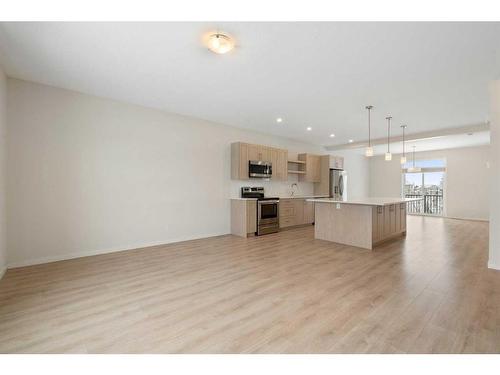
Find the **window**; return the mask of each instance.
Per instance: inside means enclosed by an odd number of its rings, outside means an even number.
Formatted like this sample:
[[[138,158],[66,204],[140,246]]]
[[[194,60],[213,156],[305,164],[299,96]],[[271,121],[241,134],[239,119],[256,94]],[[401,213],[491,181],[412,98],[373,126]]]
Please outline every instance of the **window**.
[[[421,200],[409,203],[407,209],[409,214],[431,215],[442,216],[444,213],[444,196],[445,174],[446,172],[444,159],[433,159],[431,160],[415,160],[415,166],[422,169],[418,172],[409,172],[408,168],[413,166],[413,161],[409,162],[403,165],[403,196],[409,198],[421,198]]]

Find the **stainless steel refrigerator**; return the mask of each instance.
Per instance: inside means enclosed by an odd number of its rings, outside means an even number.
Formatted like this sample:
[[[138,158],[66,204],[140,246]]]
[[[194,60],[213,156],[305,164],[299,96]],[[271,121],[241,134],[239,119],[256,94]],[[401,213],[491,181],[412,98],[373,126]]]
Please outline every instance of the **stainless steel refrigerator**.
[[[344,170],[330,169],[330,177],[329,181],[330,191],[330,197],[335,199],[344,201],[347,200],[347,188],[346,190],[347,182],[347,174]]]

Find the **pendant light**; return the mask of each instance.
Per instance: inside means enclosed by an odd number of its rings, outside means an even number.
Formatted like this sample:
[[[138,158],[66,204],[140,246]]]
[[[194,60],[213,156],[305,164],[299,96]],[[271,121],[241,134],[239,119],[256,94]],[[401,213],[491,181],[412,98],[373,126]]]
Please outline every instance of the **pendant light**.
[[[369,105],[365,107],[368,111],[368,146],[365,151],[365,156],[368,157],[372,157],[373,155],[373,149],[371,146],[371,111],[373,107],[372,105]]]
[[[405,130],[407,126],[408,125],[401,125],[401,127],[403,131],[403,138],[402,142],[403,148],[403,153],[401,157],[400,162],[402,165],[406,163],[407,161],[406,155],[405,152]]]
[[[415,166],[415,150],[416,146],[413,146],[413,166],[409,168],[408,167],[408,172],[413,172],[413,173],[417,172],[421,172],[421,168]]]
[[[388,122],[388,128],[387,147],[387,151],[385,155],[385,160],[387,161],[391,161],[392,159],[392,155],[390,151],[390,124],[392,117],[390,116],[386,117],[386,118]]]

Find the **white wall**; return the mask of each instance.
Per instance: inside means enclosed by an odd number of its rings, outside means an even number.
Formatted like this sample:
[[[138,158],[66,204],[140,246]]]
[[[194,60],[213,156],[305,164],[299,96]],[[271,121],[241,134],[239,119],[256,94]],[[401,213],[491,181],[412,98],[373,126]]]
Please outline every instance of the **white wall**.
[[[491,137],[490,160],[490,226],[489,260],[488,267],[500,270],[500,80],[492,82],[490,89],[490,121]]]
[[[293,152],[321,152],[321,148],[280,138],[132,105],[14,79],[8,79],[8,229],[9,267],[78,256],[230,233],[230,215],[229,197],[239,195],[239,187],[249,183],[230,181],[230,142],[244,141],[286,148]],[[290,183],[264,183],[270,194],[284,194]],[[301,193],[312,193],[312,184],[300,184]]]
[[[348,199],[356,198],[369,197],[370,180],[369,159],[357,151],[349,150],[341,150],[339,151],[331,152],[332,155],[341,156],[344,158],[344,169],[347,173],[347,195]]]
[[[456,218],[489,220],[489,187],[487,182],[489,174],[488,166],[490,145],[476,147],[460,148],[416,153],[416,159],[423,159],[442,158],[446,159],[446,177],[444,193],[446,216]],[[400,155],[393,155],[392,162],[386,162],[383,155],[372,158],[370,162],[370,196],[377,197],[401,196],[402,190]]]
[[[1,66],[0,67],[0,278],[2,277],[5,271],[7,263],[7,257],[6,224],[6,127],[7,129],[6,120],[6,100],[7,98],[6,93],[7,81]]]

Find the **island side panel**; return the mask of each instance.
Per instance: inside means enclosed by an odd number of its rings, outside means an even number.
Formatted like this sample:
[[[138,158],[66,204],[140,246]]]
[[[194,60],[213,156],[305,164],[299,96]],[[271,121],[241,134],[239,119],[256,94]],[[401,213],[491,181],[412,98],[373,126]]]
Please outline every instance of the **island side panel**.
[[[315,238],[334,242],[363,248],[372,249],[372,206],[355,204],[356,205],[315,202]]]

